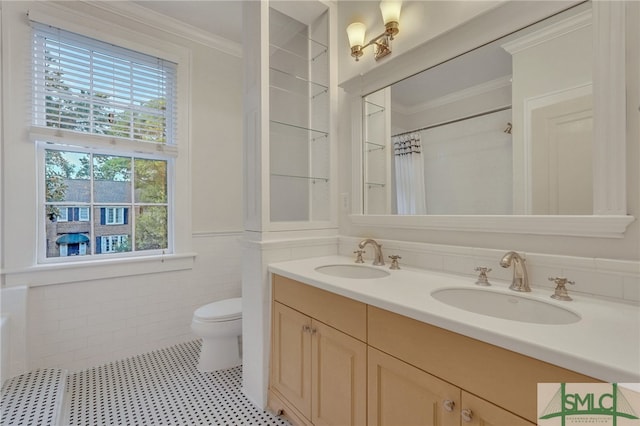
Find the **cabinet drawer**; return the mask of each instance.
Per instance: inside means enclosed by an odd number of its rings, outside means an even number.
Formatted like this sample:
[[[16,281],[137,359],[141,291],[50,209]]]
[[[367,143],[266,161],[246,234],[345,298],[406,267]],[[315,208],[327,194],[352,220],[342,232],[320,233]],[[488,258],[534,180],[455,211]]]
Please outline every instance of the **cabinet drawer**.
[[[366,317],[367,313],[366,304],[338,295],[274,274],[273,279],[273,299],[337,329],[362,341],[366,342]]]
[[[529,357],[412,319],[374,307],[368,306],[368,344],[390,354],[474,394],[480,395],[487,400],[535,423],[536,419],[537,382],[597,382],[593,378]]]

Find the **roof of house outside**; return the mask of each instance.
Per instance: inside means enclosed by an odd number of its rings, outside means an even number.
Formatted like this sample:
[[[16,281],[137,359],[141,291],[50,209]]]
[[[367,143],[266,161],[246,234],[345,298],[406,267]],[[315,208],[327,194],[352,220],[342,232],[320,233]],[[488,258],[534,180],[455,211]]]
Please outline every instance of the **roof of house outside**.
[[[94,180],[94,202],[99,203],[131,203],[131,181]],[[88,203],[91,201],[91,181],[87,179],[65,179],[66,188],[64,201]]]

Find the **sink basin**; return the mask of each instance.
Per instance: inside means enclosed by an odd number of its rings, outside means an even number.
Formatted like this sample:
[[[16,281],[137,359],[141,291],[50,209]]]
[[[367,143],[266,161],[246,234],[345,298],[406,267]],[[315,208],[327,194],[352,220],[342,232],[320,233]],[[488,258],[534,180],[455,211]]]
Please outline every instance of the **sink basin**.
[[[578,321],[582,318],[573,312],[553,304],[534,299],[482,289],[455,288],[437,290],[431,293],[432,297],[441,302],[454,307],[475,313],[509,320],[541,324],[570,324]]]
[[[380,269],[362,265],[351,265],[338,264],[334,265],[326,265],[315,268],[315,270],[323,274],[345,278],[360,279],[369,279],[385,277],[391,275],[387,271]]]

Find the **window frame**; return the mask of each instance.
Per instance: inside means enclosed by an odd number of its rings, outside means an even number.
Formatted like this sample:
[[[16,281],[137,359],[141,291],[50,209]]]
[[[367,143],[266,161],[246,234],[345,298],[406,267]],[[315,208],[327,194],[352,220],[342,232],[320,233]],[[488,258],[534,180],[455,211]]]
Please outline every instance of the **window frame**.
[[[78,206],[79,211],[78,214],[78,221],[83,222],[91,222],[90,207]],[[83,212],[86,212],[86,216],[83,215]]]
[[[66,206],[58,210],[60,214],[58,214],[56,220],[59,222],[68,222],[68,207]],[[61,213],[65,212],[64,213],[64,214]]]
[[[38,161],[38,240],[38,264],[63,263],[67,264],[94,261],[106,257],[145,257],[157,255],[167,256],[175,253],[175,188],[175,159],[170,156],[159,154],[148,154],[91,148],[51,142],[36,141]],[[64,201],[58,202],[66,208],[72,207],[85,208],[90,211],[95,208],[114,209],[122,209],[122,223],[108,223],[105,210],[105,224],[99,224],[100,218],[90,214],[90,236],[91,246],[95,244],[95,226],[118,226],[124,224],[124,209],[131,209],[128,214],[135,215],[135,208],[141,206],[167,206],[167,249],[134,250],[123,252],[97,252],[95,248],[87,254],[82,256],[67,256],[47,257],[47,222],[46,206],[53,203],[46,201],[45,165],[45,154],[47,150],[54,150],[101,155],[127,157],[133,159],[157,160],[166,162],[167,171],[167,203],[158,203],[136,202],[133,198],[130,202],[120,205],[93,200],[93,190],[91,196],[91,200],[88,204],[77,202]],[[132,229],[131,239],[135,241],[134,223],[131,223]],[[134,184],[134,174],[130,182]]]
[[[90,222],[91,220],[90,211],[89,207],[79,205],[79,203],[74,203],[70,202],[69,205],[62,206],[56,219],[57,222],[70,222],[74,221],[83,222]],[[70,221],[68,211],[69,208],[78,208],[78,218],[74,220],[73,217]]]
[[[125,224],[125,207],[113,207],[107,206],[109,207],[102,207],[105,211],[105,225],[121,225]]]
[[[39,181],[38,190],[38,231],[37,260],[38,264],[58,263],[79,263],[102,258],[107,254],[114,257],[140,257],[154,255],[165,255],[175,253],[174,238],[175,228],[174,196],[175,174],[175,164],[174,159],[178,154],[178,133],[175,128],[178,124],[180,107],[178,104],[179,62],[168,59],[161,59],[176,64],[172,73],[174,80],[168,83],[166,96],[173,96],[174,100],[167,98],[168,114],[165,125],[166,139],[164,143],[152,142],[124,137],[97,134],[91,131],[81,132],[69,129],[42,126],[43,113],[38,107],[44,99],[35,99],[36,94],[47,95],[37,87],[42,84],[32,76],[32,106],[29,114],[31,122],[31,136],[37,146],[38,156],[37,176]],[[46,198],[45,171],[46,167],[44,159],[47,148],[71,152],[84,152],[96,155],[106,155],[123,156],[135,159],[161,160],[166,162],[167,218],[167,248],[161,249],[142,250],[103,254],[96,246],[83,256],[73,256],[73,261],[67,256],[48,257],[47,248],[47,238],[46,205],[50,205]],[[58,30],[69,33],[71,38],[80,40],[81,45],[96,43],[99,49],[111,46],[115,48],[108,53],[118,58],[118,52],[125,50],[133,54],[126,57],[141,55],[160,59],[158,55],[148,53],[131,47],[128,43],[122,44],[113,43],[92,35],[87,35],[55,25],[34,21],[30,24],[31,40],[35,40],[35,33],[46,27],[52,27],[54,32]],[[35,63],[34,51],[29,54],[31,70],[45,77],[44,65]],[[91,224],[91,246],[96,245],[95,234],[96,218],[89,214],[88,220]],[[132,208],[130,214],[135,216],[135,206],[141,204],[132,199],[127,205]],[[94,202],[92,189],[90,204],[86,207],[90,210],[101,203]],[[121,225],[125,222],[122,210],[122,223],[115,221],[109,225]],[[135,240],[134,224],[132,223],[131,239]]]
[[[44,2],[28,3],[13,2],[3,6],[3,37],[3,56],[10,57],[13,61],[3,61],[0,77],[3,83],[2,98],[3,132],[6,143],[3,155],[14,160],[5,163],[6,173],[27,187],[5,185],[5,200],[15,207],[5,213],[5,222],[13,224],[3,232],[3,239],[12,242],[14,250],[4,251],[4,285],[19,286],[27,282],[33,287],[76,282],[83,282],[193,269],[196,254],[193,250],[191,211],[191,142],[192,134],[190,126],[193,94],[191,88],[194,49],[188,39],[169,32],[161,25],[141,26],[127,16],[114,14],[103,14],[101,8],[88,4],[81,8],[62,2]],[[176,140],[179,146],[154,146],[154,153],[162,153],[172,157],[174,172],[173,206],[180,206],[180,216],[170,210],[174,253],[132,257],[113,257],[62,263],[43,263],[38,257],[41,252],[39,240],[43,232],[39,218],[39,184],[38,173],[39,161],[35,141],[42,140],[65,144],[54,129],[30,128],[31,68],[30,44],[32,37],[29,19],[177,63],[177,81]],[[84,146],[88,139],[94,147],[111,149],[115,146],[127,146],[126,141],[99,138],[86,134],[74,139],[74,145]],[[140,146],[131,144],[132,149]]]
[[[117,251],[113,249],[115,245],[119,245],[129,241],[128,235],[122,234],[117,234],[115,235],[108,235],[100,236],[100,245],[101,243],[100,253],[105,254],[116,253]]]

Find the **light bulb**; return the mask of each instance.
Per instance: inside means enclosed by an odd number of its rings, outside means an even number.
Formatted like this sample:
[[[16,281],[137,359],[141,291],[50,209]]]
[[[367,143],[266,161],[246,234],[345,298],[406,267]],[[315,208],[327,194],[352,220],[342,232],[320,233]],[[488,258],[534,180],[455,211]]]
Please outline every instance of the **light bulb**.
[[[349,43],[351,48],[364,45],[366,26],[362,23],[358,22],[354,22],[348,26],[346,30],[348,35]]]
[[[399,20],[402,3],[401,1],[387,0],[382,0],[380,4],[380,8],[385,26],[390,22],[394,22],[399,23]]]

